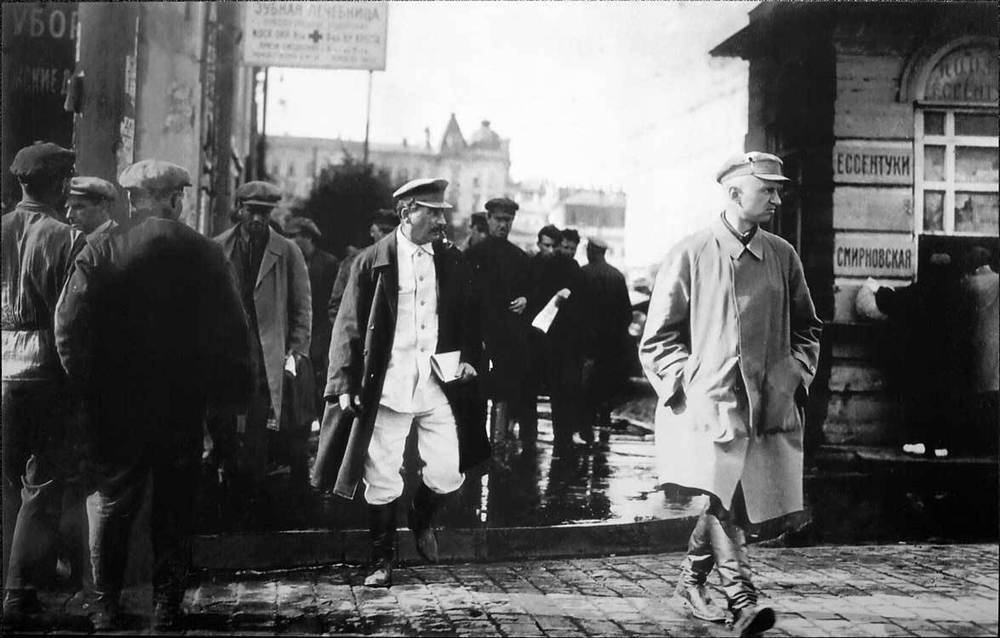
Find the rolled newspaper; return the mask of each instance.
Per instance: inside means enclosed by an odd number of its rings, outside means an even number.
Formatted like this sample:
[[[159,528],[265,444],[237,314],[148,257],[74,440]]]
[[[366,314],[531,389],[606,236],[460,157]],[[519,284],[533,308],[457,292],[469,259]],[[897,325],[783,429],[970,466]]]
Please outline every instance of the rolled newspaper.
[[[563,300],[568,298],[572,294],[570,290],[563,288],[556,293],[547,303],[543,309],[539,312],[533,320],[531,325],[544,333],[547,333],[558,313],[559,307]]]

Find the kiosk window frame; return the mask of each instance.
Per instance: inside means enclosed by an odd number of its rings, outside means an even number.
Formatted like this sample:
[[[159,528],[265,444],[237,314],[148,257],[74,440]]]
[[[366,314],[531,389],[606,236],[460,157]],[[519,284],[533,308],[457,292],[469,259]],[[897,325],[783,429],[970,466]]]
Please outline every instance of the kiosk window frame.
[[[953,107],[927,104],[915,110],[914,163],[914,217],[916,234],[980,237],[996,237],[998,232],[997,228],[971,229],[956,223],[956,203],[964,198],[971,203],[973,198],[1000,197],[1000,181],[994,176],[988,181],[963,181],[959,173],[964,158],[973,159],[972,165],[965,161],[966,166],[973,166],[977,156],[996,158],[1000,148],[1000,138],[996,135],[969,135],[956,133],[956,120],[967,123],[976,122],[987,124],[987,133],[1000,119],[1000,113],[995,109]]]

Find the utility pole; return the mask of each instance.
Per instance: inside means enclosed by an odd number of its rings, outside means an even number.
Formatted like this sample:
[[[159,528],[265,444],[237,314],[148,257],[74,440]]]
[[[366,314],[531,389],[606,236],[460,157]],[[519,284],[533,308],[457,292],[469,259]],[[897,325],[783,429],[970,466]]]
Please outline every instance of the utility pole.
[[[363,164],[367,165],[369,161],[369,136],[370,124],[371,104],[372,86],[373,70],[368,70],[368,84],[367,97],[366,118],[363,151]]]

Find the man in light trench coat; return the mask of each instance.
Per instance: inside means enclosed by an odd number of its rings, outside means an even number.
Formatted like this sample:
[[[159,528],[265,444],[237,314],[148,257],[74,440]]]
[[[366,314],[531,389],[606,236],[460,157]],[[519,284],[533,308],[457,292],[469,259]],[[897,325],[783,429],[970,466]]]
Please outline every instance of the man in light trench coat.
[[[707,228],[680,241],[666,256],[656,279],[639,357],[659,397],[656,415],[656,445],[660,483],[678,485],[709,496],[709,505],[699,518],[690,538],[676,595],[696,618],[721,622],[727,614],[707,598],[704,586],[713,566],[718,568],[737,634],[754,636],[774,625],[774,610],[759,607],[746,554],[745,526],[802,510],[803,412],[806,392],[816,372],[822,323],[816,315],[800,261],[790,243],[758,227],[772,218],[781,202],[782,162],[777,156],[752,151],[728,160],[716,176],[725,191],[725,206]]]
[[[213,441],[220,448],[218,457],[235,465],[234,509],[250,520],[262,510],[257,503],[264,495],[263,487],[268,461],[273,460],[275,444],[288,440],[288,432],[281,432],[285,367],[292,356],[298,369],[299,359],[309,357],[312,325],[312,307],[310,281],[305,260],[298,246],[268,226],[270,211],[280,203],[281,192],[275,185],[261,181],[250,181],[239,187],[235,194],[237,224],[214,238],[230,261],[248,320],[252,387],[246,414],[231,418],[228,426],[219,425],[214,431],[225,433],[222,440]],[[244,518],[239,525],[249,525]]]

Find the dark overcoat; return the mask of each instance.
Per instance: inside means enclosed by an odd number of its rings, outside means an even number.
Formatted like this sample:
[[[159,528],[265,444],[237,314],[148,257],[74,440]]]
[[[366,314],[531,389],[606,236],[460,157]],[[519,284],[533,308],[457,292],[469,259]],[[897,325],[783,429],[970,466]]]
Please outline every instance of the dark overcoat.
[[[480,319],[487,356],[494,364],[489,372],[487,389],[491,397],[500,401],[516,398],[520,393],[528,362],[528,322],[525,314],[516,314],[509,309],[510,302],[520,297],[528,298],[528,277],[530,260],[522,250],[507,240],[493,237],[487,237],[468,249],[464,254],[472,270],[474,291],[479,303]]]
[[[313,483],[318,487],[327,487],[329,480],[335,477],[334,493],[352,499],[361,479],[392,349],[398,303],[397,239],[394,232],[360,253],[353,263],[347,287],[334,326],[330,349],[327,383],[324,394],[327,401],[321,434],[321,444],[313,474]],[[460,351],[462,360],[478,368],[481,339],[469,268],[461,252],[449,244],[435,243],[434,261],[438,286],[438,340],[436,352]],[[460,470],[464,471],[489,458],[490,450],[484,422],[475,406],[479,399],[478,381],[442,386],[456,418],[460,451]],[[342,393],[360,396],[361,414],[342,414],[337,401]]]
[[[94,429],[91,433],[98,461],[115,464],[134,462],[138,454],[196,454],[201,446],[206,408],[239,409],[245,402],[249,387],[248,324],[226,256],[216,244],[180,222],[151,217],[139,223],[124,224],[88,243],[75,261],[75,267],[55,310],[55,339],[60,360],[76,390],[81,393]]]

